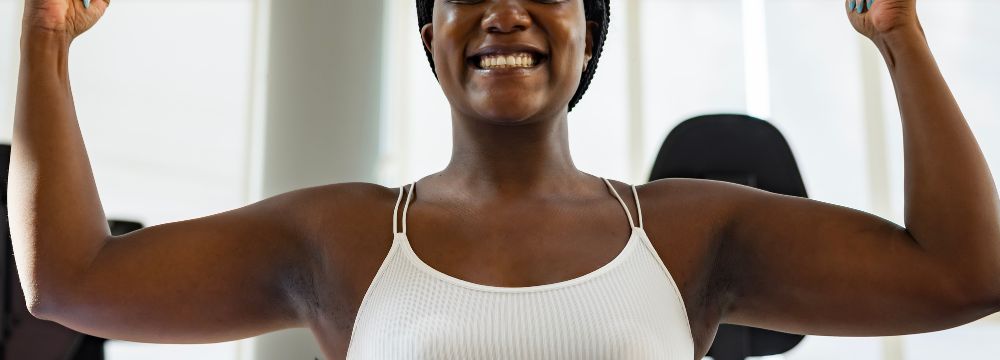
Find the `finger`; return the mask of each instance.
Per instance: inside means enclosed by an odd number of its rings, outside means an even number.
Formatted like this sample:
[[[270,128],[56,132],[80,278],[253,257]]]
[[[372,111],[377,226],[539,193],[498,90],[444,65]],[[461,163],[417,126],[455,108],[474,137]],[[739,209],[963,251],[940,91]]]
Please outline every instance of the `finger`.
[[[83,0],[84,6],[85,8],[89,8],[90,4],[90,0]]]
[[[847,3],[847,9],[848,13],[855,12],[860,15],[865,9],[865,3],[869,0],[849,0]]]

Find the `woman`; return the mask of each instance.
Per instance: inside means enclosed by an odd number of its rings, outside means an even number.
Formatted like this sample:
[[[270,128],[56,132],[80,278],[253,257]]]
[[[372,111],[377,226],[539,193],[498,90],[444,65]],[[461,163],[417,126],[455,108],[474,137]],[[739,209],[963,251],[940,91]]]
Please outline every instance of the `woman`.
[[[720,322],[800,333],[839,336],[897,335],[940,330],[964,324],[1000,310],[1000,202],[987,164],[927,45],[912,0],[848,1],[850,23],[880,48],[895,83],[904,127],[906,228],[853,209],[713,181],[669,180],[631,187],[577,171],[568,152],[567,114],[588,86],[607,27],[607,0],[457,0],[417,1],[422,17],[421,35],[442,89],[452,106],[454,149],[449,167],[401,189],[390,189],[370,184],[338,184],[295,191],[218,215],[156,226],[118,238],[109,235],[74,112],[67,72],[69,44],[102,16],[108,1],[26,0],[10,194],[16,262],[32,314],[97,336],[146,342],[191,343],[229,341],[289,327],[310,327],[329,358],[384,359],[422,358],[691,359],[705,355]]]

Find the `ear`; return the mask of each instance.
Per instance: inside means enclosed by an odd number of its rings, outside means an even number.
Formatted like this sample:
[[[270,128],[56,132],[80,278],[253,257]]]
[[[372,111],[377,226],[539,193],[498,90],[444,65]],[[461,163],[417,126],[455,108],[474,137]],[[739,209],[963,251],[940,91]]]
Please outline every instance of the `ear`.
[[[594,44],[594,36],[595,32],[599,30],[599,23],[592,21],[587,21],[586,26],[587,27],[586,34],[585,57],[584,68],[585,72],[593,56]]]
[[[433,53],[432,48],[433,32],[433,28],[432,23],[428,23],[423,26],[420,31],[422,40],[424,46],[427,51]]]

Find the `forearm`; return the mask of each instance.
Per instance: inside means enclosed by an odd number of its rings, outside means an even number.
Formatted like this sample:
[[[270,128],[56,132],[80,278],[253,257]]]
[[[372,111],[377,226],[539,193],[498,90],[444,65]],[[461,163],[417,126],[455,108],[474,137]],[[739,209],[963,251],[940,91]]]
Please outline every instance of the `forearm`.
[[[1000,206],[994,181],[984,156],[972,132],[933,57],[921,30],[915,27],[878,37],[874,40],[886,59],[893,80],[902,119],[905,165],[905,224],[908,231],[922,247],[950,264],[972,283],[993,286],[1000,276]]]
[[[64,290],[96,254],[109,236],[109,232],[76,116],[68,76],[69,38],[52,32],[27,33],[23,34],[21,62],[15,115],[9,191],[11,231],[20,278],[30,305],[39,306],[36,302],[47,302],[50,295]]]

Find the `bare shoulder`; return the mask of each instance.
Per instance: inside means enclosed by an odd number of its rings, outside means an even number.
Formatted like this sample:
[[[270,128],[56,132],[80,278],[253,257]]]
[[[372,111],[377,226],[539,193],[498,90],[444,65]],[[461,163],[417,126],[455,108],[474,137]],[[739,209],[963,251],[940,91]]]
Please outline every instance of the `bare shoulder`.
[[[672,247],[692,250],[687,254],[694,258],[712,262],[724,260],[715,258],[737,216],[760,200],[778,195],[750,187],[726,182],[698,179],[663,179],[637,187],[642,204],[647,231],[653,243],[670,242]],[[689,257],[688,261],[697,261]]]
[[[294,190],[274,197],[266,201],[274,201],[278,212],[289,221],[288,225],[296,227],[300,236],[320,248],[332,245],[331,241],[350,241],[366,233],[382,231],[391,236],[391,224],[392,212],[399,194],[399,188],[390,188],[375,184],[358,182],[331,184]]]
[[[776,197],[785,197],[748,186],[713,180],[679,178],[658,180],[638,187],[643,207],[655,217],[669,216],[682,218],[691,225],[701,225],[711,227],[718,231],[716,235],[722,236],[722,231],[734,221],[739,212],[761,200]]]
[[[642,206],[646,229],[651,241],[657,246],[670,247],[669,251],[659,252],[663,257],[673,254],[684,253],[684,263],[699,262],[710,262],[729,223],[738,197],[753,189],[739,185],[717,181],[697,179],[663,179],[637,187]]]
[[[649,204],[653,206],[685,206],[693,204],[712,207],[718,210],[733,206],[739,198],[761,191],[750,187],[721,181],[698,179],[676,178],[658,180],[638,187],[643,205]]]

